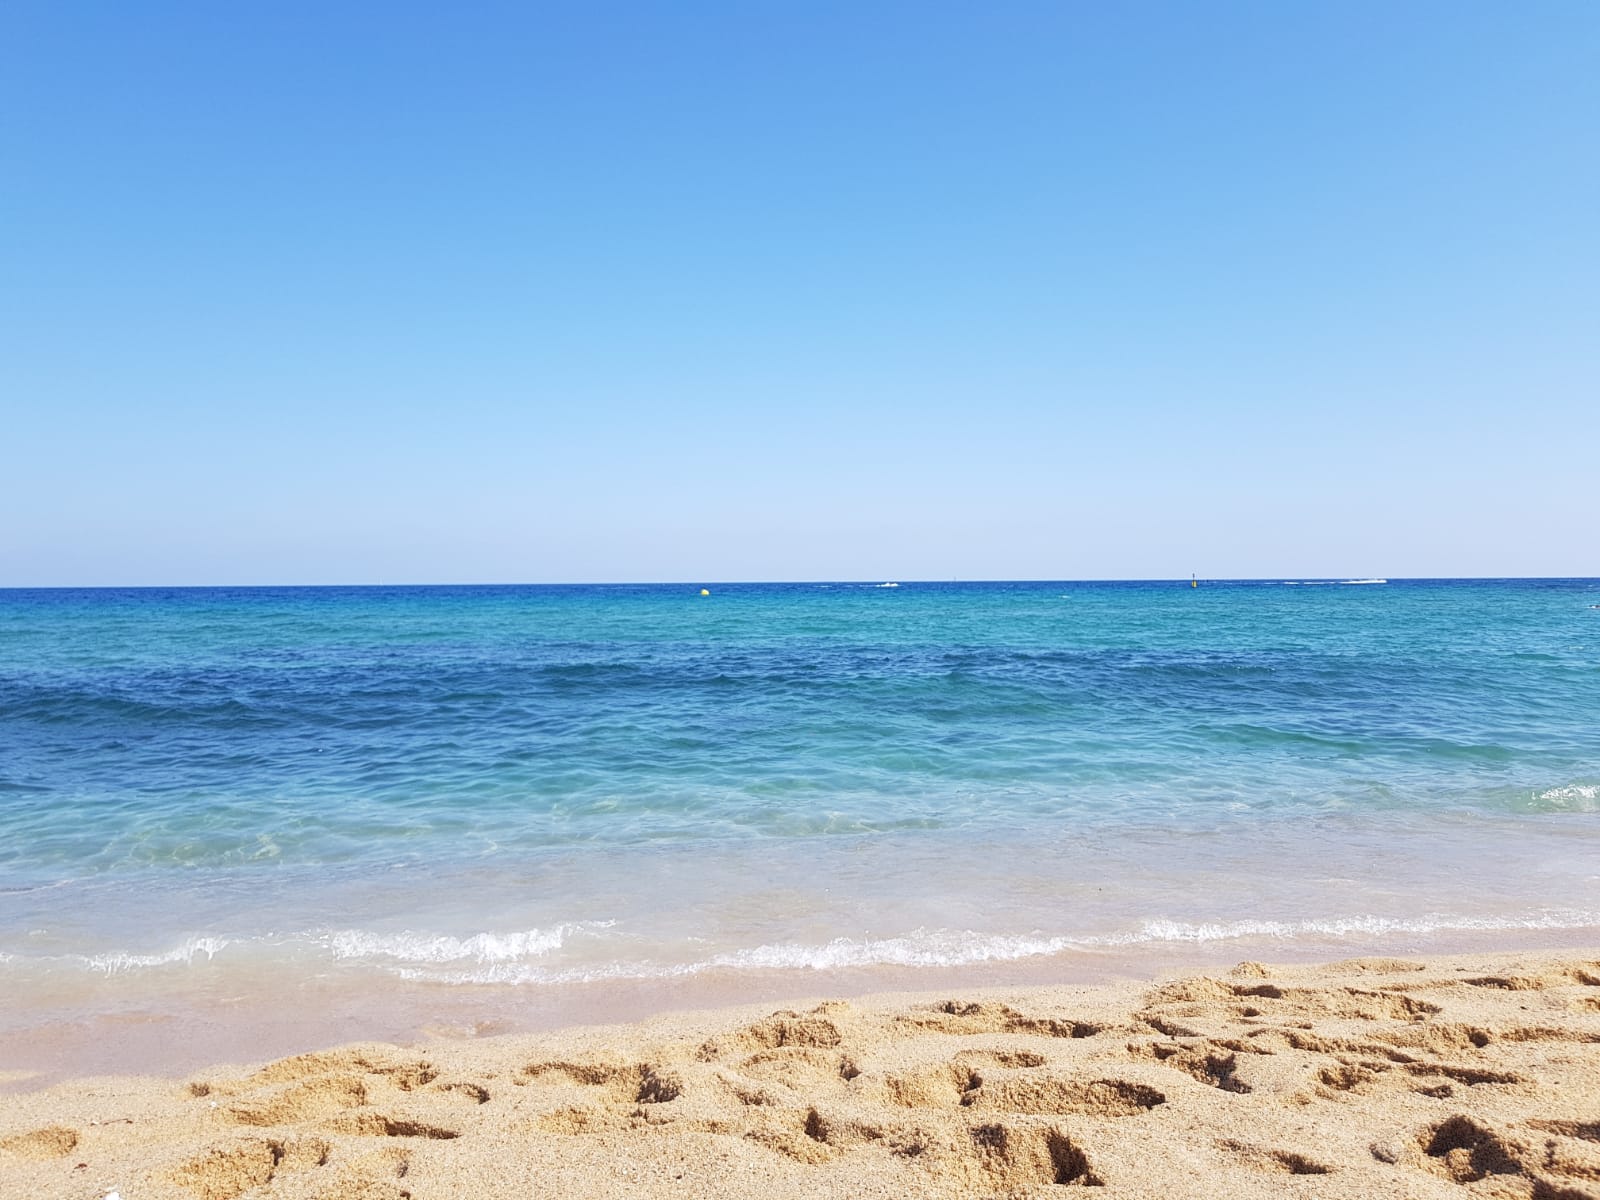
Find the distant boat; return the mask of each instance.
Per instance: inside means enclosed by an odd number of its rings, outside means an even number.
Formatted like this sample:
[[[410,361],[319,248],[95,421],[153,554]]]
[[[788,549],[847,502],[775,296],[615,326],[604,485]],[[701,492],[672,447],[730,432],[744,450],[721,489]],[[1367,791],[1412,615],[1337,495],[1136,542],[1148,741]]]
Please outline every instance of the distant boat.
[[[875,585],[880,588],[897,588],[901,585],[896,582],[886,582]]]
[[[1347,585],[1365,585],[1386,584],[1388,580],[1380,578],[1371,578],[1367,579],[1353,579],[1341,581]]]

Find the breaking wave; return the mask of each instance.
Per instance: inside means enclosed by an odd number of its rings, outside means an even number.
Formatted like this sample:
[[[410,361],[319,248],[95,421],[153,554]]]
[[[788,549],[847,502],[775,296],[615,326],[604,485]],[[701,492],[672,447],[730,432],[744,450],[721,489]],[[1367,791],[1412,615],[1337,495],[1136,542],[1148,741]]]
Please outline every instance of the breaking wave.
[[[673,952],[693,951],[694,939],[660,946],[661,957],[601,957],[617,921],[574,922],[523,931],[483,932],[467,936],[339,930],[238,939],[200,935],[162,952],[48,956],[0,955],[5,970],[52,966],[83,969],[107,975],[210,964],[226,953],[229,960],[283,959],[304,966],[307,959],[366,965],[384,974],[411,981],[453,984],[558,984],[677,978],[721,971],[796,972],[883,968],[948,968],[1056,955],[1182,944],[1194,945],[1258,939],[1285,942],[1476,932],[1600,929],[1600,911],[1545,909],[1513,915],[1475,916],[1441,913],[1402,917],[1367,914],[1299,921],[1247,920],[1200,922],[1150,919],[1129,930],[1072,935],[1043,933],[999,934],[968,930],[922,929],[886,938],[835,938],[821,943],[779,942],[674,960]]]

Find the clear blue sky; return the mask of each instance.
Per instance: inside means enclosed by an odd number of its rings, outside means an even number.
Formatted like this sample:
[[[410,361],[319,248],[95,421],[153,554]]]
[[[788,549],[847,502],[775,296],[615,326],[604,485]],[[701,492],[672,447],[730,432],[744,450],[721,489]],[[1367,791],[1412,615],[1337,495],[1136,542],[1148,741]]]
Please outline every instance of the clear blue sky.
[[[9,0],[0,24],[0,585],[735,579],[1600,574],[1600,3],[1087,3],[142,4]]]

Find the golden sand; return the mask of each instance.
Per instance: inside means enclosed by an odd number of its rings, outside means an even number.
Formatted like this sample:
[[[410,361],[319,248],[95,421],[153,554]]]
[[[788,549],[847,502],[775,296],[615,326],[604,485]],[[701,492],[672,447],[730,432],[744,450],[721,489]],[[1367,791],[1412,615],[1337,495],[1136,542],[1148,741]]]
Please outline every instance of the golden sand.
[[[1354,960],[1311,968],[1241,964],[1229,972],[1152,984],[877,997],[776,1011],[741,1009],[543,1035],[431,1042],[419,1047],[359,1044],[245,1068],[213,1068],[186,1079],[80,1079],[35,1092],[0,1093],[0,1196],[196,1200],[400,1200],[565,1197],[1042,1197],[1087,1187],[1106,1197],[1521,1197],[1556,1200],[1600,1197],[1600,954]]]

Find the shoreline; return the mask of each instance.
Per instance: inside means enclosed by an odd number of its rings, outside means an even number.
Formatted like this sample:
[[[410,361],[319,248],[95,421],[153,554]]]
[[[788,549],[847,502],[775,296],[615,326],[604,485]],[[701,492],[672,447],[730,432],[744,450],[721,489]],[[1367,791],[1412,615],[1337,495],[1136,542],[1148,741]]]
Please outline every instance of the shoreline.
[[[86,1077],[33,1087],[0,1055],[0,1078],[10,1085],[0,1123],[0,1196],[157,1197],[421,1200],[452,1195],[901,1196],[1031,1195],[1062,1183],[1103,1186],[1108,1196],[1461,1196],[1464,1183],[1476,1194],[1571,1200],[1600,1193],[1600,947],[1353,959],[1320,965],[1247,963],[1203,971],[1175,962],[1164,980],[993,987],[952,985],[785,1005],[753,1003],[534,1033],[432,1037],[405,1047],[364,1042],[247,1067],[214,1065],[183,1076]]]
[[[947,990],[1147,985],[1176,973],[1222,973],[1244,958],[1298,967],[1355,957],[1442,956],[1476,953],[1582,953],[1599,942],[1596,928],[1498,928],[1351,936],[1247,936],[1072,950],[931,966],[879,964],[846,967],[711,971],[680,976],[602,979],[564,983],[446,983],[374,974],[302,973],[171,966],[167,972],[103,974],[85,991],[48,990],[32,1004],[28,989],[13,990],[10,1018],[0,1025],[0,1072],[31,1072],[30,1089],[78,1077],[128,1074],[179,1077],[223,1062],[264,1061],[358,1040],[412,1045],[513,1034],[542,1034],[585,1025],[631,1025],[682,1012],[712,1013],[752,1005],[790,1006]],[[0,1074],[0,1096],[18,1089]]]

